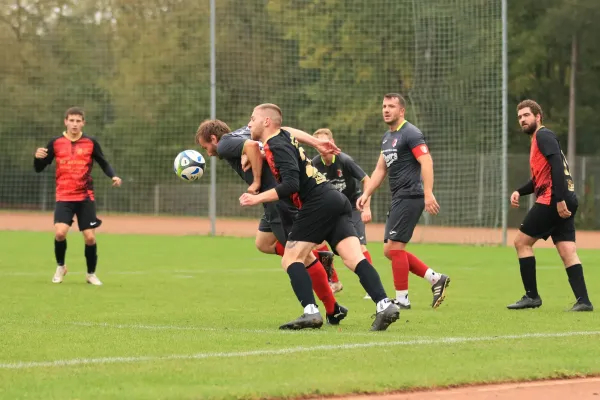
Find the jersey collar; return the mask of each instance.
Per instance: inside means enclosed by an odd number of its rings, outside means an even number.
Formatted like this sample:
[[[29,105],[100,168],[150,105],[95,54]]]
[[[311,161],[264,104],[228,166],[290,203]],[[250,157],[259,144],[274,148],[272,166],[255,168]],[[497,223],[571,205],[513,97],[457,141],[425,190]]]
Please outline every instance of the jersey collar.
[[[264,143],[266,143],[272,138],[278,135],[281,131],[281,130],[280,128],[277,132],[271,135],[265,139]]]
[[[407,121],[406,118],[398,127],[395,131],[395,132],[400,131],[400,130]]]
[[[332,164],[336,163],[335,162],[335,157],[336,157],[334,153],[331,163]],[[327,164],[323,158],[322,156],[321,159],[321,160],[324,165],[328,165]]]
[[[66,131],[63,131],[63,136],[69,140],[69,141],[74,142],[78,140],[83,136],[83,132],[82,132],[74,139],[73,139],[68,135]]]

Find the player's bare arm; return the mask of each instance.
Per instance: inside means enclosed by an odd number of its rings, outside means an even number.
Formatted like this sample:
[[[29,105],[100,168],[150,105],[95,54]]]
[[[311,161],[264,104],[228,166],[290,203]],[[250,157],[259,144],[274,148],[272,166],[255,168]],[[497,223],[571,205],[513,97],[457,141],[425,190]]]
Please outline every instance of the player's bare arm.
[[[370,195],[363,206],[363,208],[361,211],[361,218],[364,223],[368,223],[372,221],[372,216],[370,206],[371,202],[371,198]],[[371,179],[368,175],[363,178],[362,182],[363,186],[363,192],[370,183]]]
[[[418,156],[417,160],[421,165],[421,171],[423,182],[424,193],[425,201],[425,210],[432,215],[436,215],[439,213],[440,207],[435,198],[433,191],[434,176],[433,163],[432,156],[428,153]]]
[[[308,145],[316,149],[319,153],[326,154],[334,154],[338,155],[340,153],[340,149],[332,142],[327,139],[323,139],[317,138],[301,130],[289,127],[283,127],[282,129],[288,131],[291,135],[295,137],[298,142],[304,144]]]
[[[382,183],[387,175],[387,166],[383,154],[381,154],[378,160],[376,167],[371,176],[367,184],[364,185],[363,193],[357,201],[356,205],[358,210],[362,211],[369,200],[371,196]]]
[[[242,194],[239,200],[241,206],[252,206],[263,203],[276,201],[279,200],[279,196],[274,188],[264,192],[256,195],[254,194],[246,193]]]
[[[252,170],[253,178],[253,183],[248,187],[247,192],[251,194],[258,194],[261,186],[261,180],[262,172],[263,160],[258,141],[248,140],[245,141],[243,151],[243,155],[246,155],[249,163]]]

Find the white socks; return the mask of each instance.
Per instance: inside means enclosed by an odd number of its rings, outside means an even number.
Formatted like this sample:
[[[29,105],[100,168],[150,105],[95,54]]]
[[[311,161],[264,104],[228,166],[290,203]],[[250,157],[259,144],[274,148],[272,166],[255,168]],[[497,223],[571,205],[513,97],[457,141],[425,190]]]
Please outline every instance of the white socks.
[[[439,280],[441,276],[441,275],[430,268],[429,267],[425,274],[424,278],[429,281],[431,285],[432,285],[436,284]]]
[[[400,304],[405,306],[410,305],[410,302],[408,298],[408,290],[396,290],[396,299]]]
[[[377,303],[376,307],[377,313],[384,311],[391,304],[392,304],[390,299],[386,298]]]
[[[315,304],[308,304],[304,309],[304,314],[316,314],[320,312]]]

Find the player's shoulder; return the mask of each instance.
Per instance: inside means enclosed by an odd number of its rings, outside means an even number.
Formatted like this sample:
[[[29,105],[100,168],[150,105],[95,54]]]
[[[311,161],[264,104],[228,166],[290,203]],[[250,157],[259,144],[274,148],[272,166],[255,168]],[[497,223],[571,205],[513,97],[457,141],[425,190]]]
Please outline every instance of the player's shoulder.
[[[338,160],[343,164],[354,163],[354,159],[349,155],[347,153],[341,152],[336,156],[336,160]]]
[[[292,139],[291,141],[292,135],[288,131],[281,129],[278,133],[274,134],[266,139],[265,143],[267,143],[271,148],[275,146],[285,146],[289,145],[292,146]]]
[[[320,155],[316,155],[311,161],[312,164],[316,166],[322,165],[323,164],[322,159]]]
[[[545,127],[541,127],[536,133],[536,137],[537,139],[544,138],[550,138],[557,139],[557,135],[551,130]]]
[[[417,126],[413,124],[408,121],[407,120],[402,128],[403,129],[405,133],[415,135],[423,136],[422,132]]]

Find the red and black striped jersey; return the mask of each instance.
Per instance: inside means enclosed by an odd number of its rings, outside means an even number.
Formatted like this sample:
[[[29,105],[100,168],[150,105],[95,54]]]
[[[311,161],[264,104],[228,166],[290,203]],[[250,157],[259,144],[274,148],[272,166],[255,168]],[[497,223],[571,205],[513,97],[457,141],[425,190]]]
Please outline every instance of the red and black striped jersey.
[[[290,196],[296,206],[300,209],[303,202],[306,202],[309,196],[317,195],[324,190],[336,190],[327,181],[326,177],[319,172],[312,164],[310,159],[306,157],[303,149],[299,145],[297,140],[288,132],[284,130],[280,130],[279,132],[269,137],[264,144],[265,157],[270,169],[278,184],[275,188],[280,199]]]
[[[115,176],[115,172],[105,158],[100,145],[96,139],[83,134],[76,140],[72,140],[63,133],[63,135],[52,139],[47,145],[48,153],[44,159],[34,159],[34,167],[36,172],[41,172],[56,159],[56,201],[73,201],[94,200],[93,181],[91,175],[94,160],[98,163],[106,175],[111,178]]]

